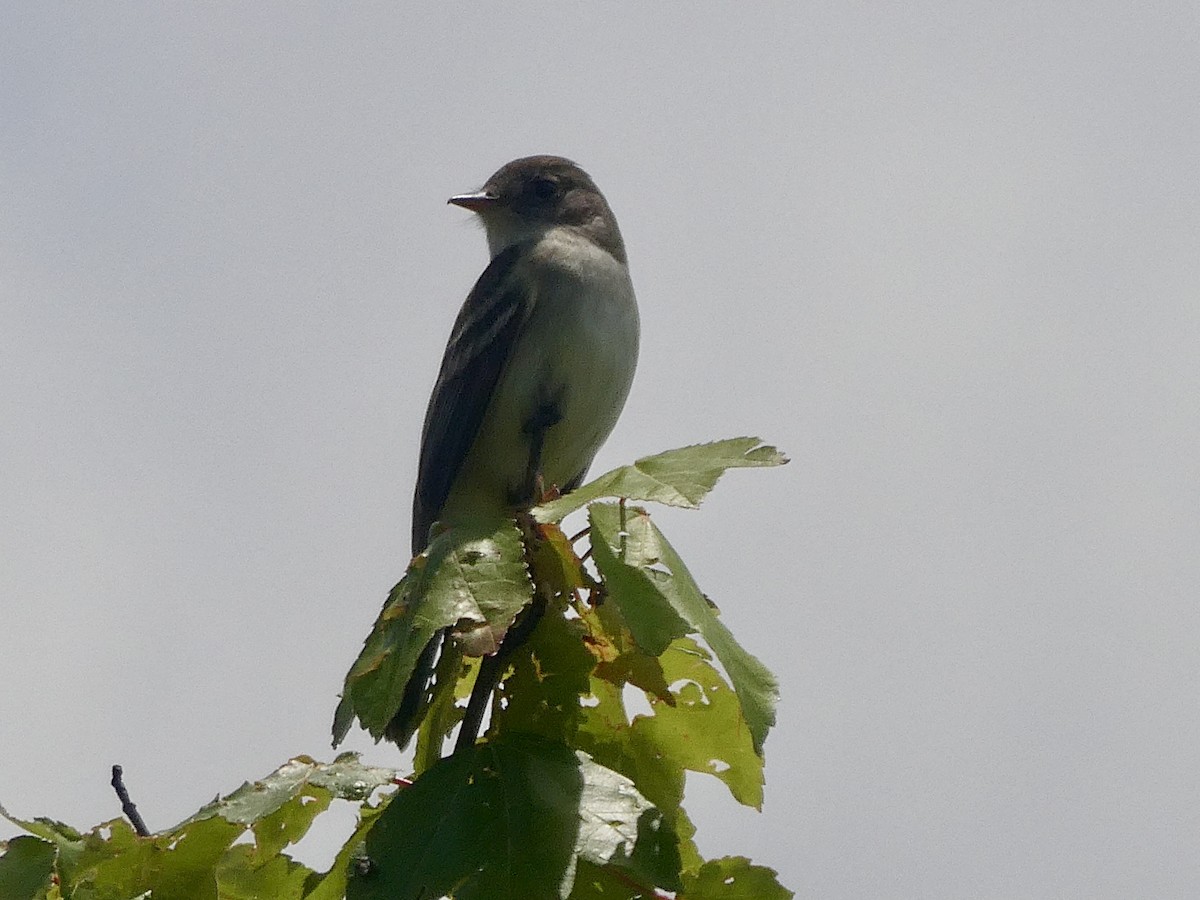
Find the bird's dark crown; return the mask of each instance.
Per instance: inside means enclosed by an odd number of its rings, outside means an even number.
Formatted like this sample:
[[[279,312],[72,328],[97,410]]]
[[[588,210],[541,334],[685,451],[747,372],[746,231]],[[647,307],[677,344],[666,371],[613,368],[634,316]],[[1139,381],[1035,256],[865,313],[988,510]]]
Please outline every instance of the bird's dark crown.
[[[624,260],[624,250],[615,218],[607,202],[590,176],[571,160],[551,155],[538,155],[518,159],[507,163],[488,179],[482,191],[501,209],[527,220],[578,227],[620,259]]]

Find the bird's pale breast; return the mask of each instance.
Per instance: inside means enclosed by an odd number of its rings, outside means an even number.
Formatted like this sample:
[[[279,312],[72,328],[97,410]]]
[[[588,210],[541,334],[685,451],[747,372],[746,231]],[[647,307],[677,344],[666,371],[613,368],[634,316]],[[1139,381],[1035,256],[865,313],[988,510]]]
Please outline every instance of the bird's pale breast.
[[[552,404],[562,419],[546,433],[541,470],[545,486],[561,486],[586,469],[616,423],[632,382],[638,351],[638,312],[627,268],[603,250],[570,229],[548,230],[530,254],[526,276],[535,293],[533,308],[489,406],[477,438],[443,512],[443,520],[452,519],[456,509],[477,510],[480,504],[503,505],[524,480],[528,463],[529,437],[521,431],[540,405]]]

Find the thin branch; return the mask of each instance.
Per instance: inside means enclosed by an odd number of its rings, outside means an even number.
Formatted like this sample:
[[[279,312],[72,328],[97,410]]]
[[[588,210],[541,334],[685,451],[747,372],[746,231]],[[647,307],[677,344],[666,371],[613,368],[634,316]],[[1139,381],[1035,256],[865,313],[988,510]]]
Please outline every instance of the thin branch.
[[[123,782],[123,771],[121,765],[112,765],[112,773],[111,784],[121,802],[123,812],[129,820],[137,834],[141,837],[150,837],[150,832],[132,800]]]

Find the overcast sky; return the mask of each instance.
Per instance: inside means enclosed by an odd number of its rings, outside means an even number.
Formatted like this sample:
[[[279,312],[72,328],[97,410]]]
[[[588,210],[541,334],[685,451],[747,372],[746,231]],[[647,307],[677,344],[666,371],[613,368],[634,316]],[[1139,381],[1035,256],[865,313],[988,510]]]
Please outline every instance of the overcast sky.
[[[1200,889],[1200,16],[1194,3],[608,4],[587,9],[520,4],[432,13],[397,5],[42,3],[11,4],[0,40],[0,800],[17,816],[50,815],[84,828],[120,814],[107,773],[118,762],[150,827],[162,828],[300,752],[329,759],[328,731],[341,680],[403,564],[421,418],[452,319],[487,257],[481,231],[446,201],[520,154],[555,152],[578,160],[607,194],[626,238],[644,323],[641,364],[627,408],[593,472],[672,446],[756,433],[792,455],[788,468],[730,473],[702,511],[657,517],[740,641],[780,675],[783,698],[768,750],[764,813],[741,810],[714,779],[691,777],[688,804],[705,854],[749,854],[805,898],[1197,897]],[[304,846],[305,860],[324,867],[343,836],[335,827]],[[377,765],[405,763],[356,731],[347,743]]]

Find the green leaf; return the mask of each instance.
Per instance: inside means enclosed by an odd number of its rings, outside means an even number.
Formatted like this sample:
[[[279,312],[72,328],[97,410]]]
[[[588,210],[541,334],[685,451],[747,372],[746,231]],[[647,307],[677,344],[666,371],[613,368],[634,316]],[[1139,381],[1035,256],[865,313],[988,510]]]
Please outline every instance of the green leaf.
[[[597,661],[583,643],[584,625],[577,619],[565,619],[563,607],[556,605],[545,612],[526,645],[518,648],[512,659],[512,670],[503,680],[500,692],[502,703],[497,706],[489,733],[496,734],[519,732],[538,735],[565,743],[571,742],[581,714],[580,697],[590,691],[590,675]]]
[[[675,641],[660,659],[676,702],[668,704],[649,697],[654,715],[636,715],[631,725],[633,739],[654,748],[663,760],[682,769],[713,775],[725,783],[737,801],[760,810],[763,802],[763,758],[756,753],[736,696],[709,660],[709,655],[692,640],[684,638]]]
[[[770,868],[753,865],[746,857],[726,857],[703,864],[697,873],[685,875],[683,893],[689,900],[789,900],[795,895],[779,884],[776,872]]]
[[[360,809],[360,817],[358,826],[339,852],[328,872],[310,879],[311,888],[305,896],[305,900],[345,900],[351,865],[363,854],[365,838],[386,806],[386,798],[384,804],[374,807],[364,804]]]
[[[620,772],[631,779],[638,791],[663,813],[677,839],[680,835],[680,822],[686,822],[678,808],[683,796],[685,773],[678,760],[664,753],[663,749],[647,741],[646,736],[635,730],[629,725],[620,687],[598,678],[593,680],[593,697],[595,702],[584,709],[581,724],[576,736],[576,746],[604,766]]]
[[[570,900],[634,900],[634,898],[653,897],[653,893],[645,889],[639,890],[635,881],[632,885],[628,876],[618,870],[596,866],[582,859],[578,866]]]
[[[742,437],[677,449],[637,460],[634,464],[613,470],[560,498],[533,508],[532,513],[537,522],[557,522],[595,500],[605,497],[620,497],[637,501],[651,501],[679,507],[696,508],[728,468],[775,466],[785,464],[788,460],[781,452],[753,437]]]
[[[261,780],[246,783],[231,793],[208,804],[179,826],[217,816],[229,822],[246,825],[268,822],[272,829],[282,834],[294,835],[286,844],[302,837],[312,816],[297,813],[296,821],[270,821],[270,817],[292,801],[301,800],[304,807],[315,801],[324,810],[331,797],[350,800],[362,800],[379,787],[391,784],[397,775],[393,770],[362,765],[356,753],[341,754],[333,763],[320,763],[307,756],[295,757]]]
[[[10,900],[31,900],[48,887],[54,868],[56,855],[55,846],[51,843],[36,837],[26,835],[16,837],[9,841],[0,857],[0,897]]]
[[[683,603],[675,596],[686,590],[686,585],[677,585],[672,573],[662,566],[658,534],[650,527],[637,527],[643,520],[650,521],[639,508],[595,503],[589,510],[593,558],[603,578],[608,595],[619,610],[637,647],[653,657],[661,655],[673,640],[697,630],[677,609]]]
[[[85,835],[51,823],[30,823],[58,845],[58,869],[65,897],[135,897],[152,890],[156,900],[201,900],[221,898],[300,898],[315,873],[282,855],[283,848],[304,836],[317,814],[325,810],[333,797],[361,802],[377,788],[393,783],[395,772],[362,765],[355,754],[344,754],[331,763],[318,763],[307,757],[296,757],[262,780],[247,784],[208,805],[172,830],[140,838],[123,819],[108,822]],[[232,845],[249,826],[255,834],[255,845]]]
[[[443,650],[436,665],[431,698],[425,711],[424,719],[418,731],[413,763],[414,771],[419,775],[428,769],[442,757],[443,740],[462,719],[466,709],[457,705],[456,701],[467,697],[478,673],[480,658],[464,658],[461,652],[450,642]]]
[[[218,900],[216,866],[230,846],[244,830],[244,826],[216,817],[200,821],[189,821],[174,831],[149,837],[138,837],[126,822],[117,819],[98,827],[85,836],[81,848],[68,865],[61,854],[59,868],[64,896],[77,897],[116,898],[138,897],[152,890],[155,900]]]
[[[258,856],[264,858],[277,855],[287,846],[298,842],[308,831],[316,817],[328,808],[332,799],[330,791],[309,786],[302,789],[298,795],[274,811],[255,822],[252,827]]]
[[[439,630],[450,625],[463,651],[475,656],[494,652],[516,615],[532,598],[532,586],[525,565],[521,535],[511,520],[483,520],[473,523],[462,523],[436,536],[429,548],[413,560],[403,580],[393,589],[361,653],[347,675],[333,730],[335,746],[344,738],[355,715],[376,741],[381,740],[398,707],[421,651]]]
[[[575,848],[576,857],[598,866],[609,865],[632,871],[657,886],[677,891],[680,862],[673,835],[664,825],[661,813],[637,791],[632,781],[624,775],[599,764],[585,754],[577,753],[584,787],[579,808],[581,822]]]
[[[598,863],[634,866],[640,871],[657,872],[671,870],[673,842],[663,838],[661,819],[627,779],[558,743],[529,735],[513,735],[480,744],[441,760],[406,789],[397,793],[366,838],[367,860],[349,881],[348,900],[433,898],[452,893],[456,900],[557,900],[569,894],[578,858]]]
[[[587,645],[598,661],[594,673],[597,678],[619,686],[630,684],[667,703],[673,703],[674,699],[670,692],[658,657],[651,655],[635,642],[617,603],[601,603],[582,611],[581,618],[588,628]]]
[[[777,682],[767,668],[739,645],[720,620],[677,554],[643,509],[595,502],[589,509],[594,559],[608,586],[612,602],[618,603],[636,641],[649,653],[661,653],[670,641],[687,633],[699,633],[717,656],[734,686],[753,740],[755,752],[761,755],[766,735],[775,721],[774,707],[778,697]]]
[[[570,541],[556,524],[541,524],[537,529],[537,537],[534,543],[532,557],[536,580],[542,584],[549,584],[554,592],[568,593],[595,587]]]
[[[51,843],[60,844],[64,842],[77,842],[82,840],[83,834],[69,825],[46,817],[38,817],[32,820],[22,820],[13,816],[0,804],[0,816],[20,828]]]
[[[179,828],[167,843],[160,838],[156,845],[164,851],[157,855],[150,884],[155,900],[218,900],[216,867],[234,841],[244,831],[243,827],[220,818],[213,818],[203,821],[192,822]],[[98,871],[119,876],[126,870],[125,860],[117,856],[108,861]],[[98,889],[105,881],[98,874],[96,883]]]
[[[309,869],[284,855],[276,855],[261,859],[255,848],[245,845],[235,845],[226,853],[217,870],[218,892],[220,900],[300,900],[306,896],[306,885],[315,874]]]

